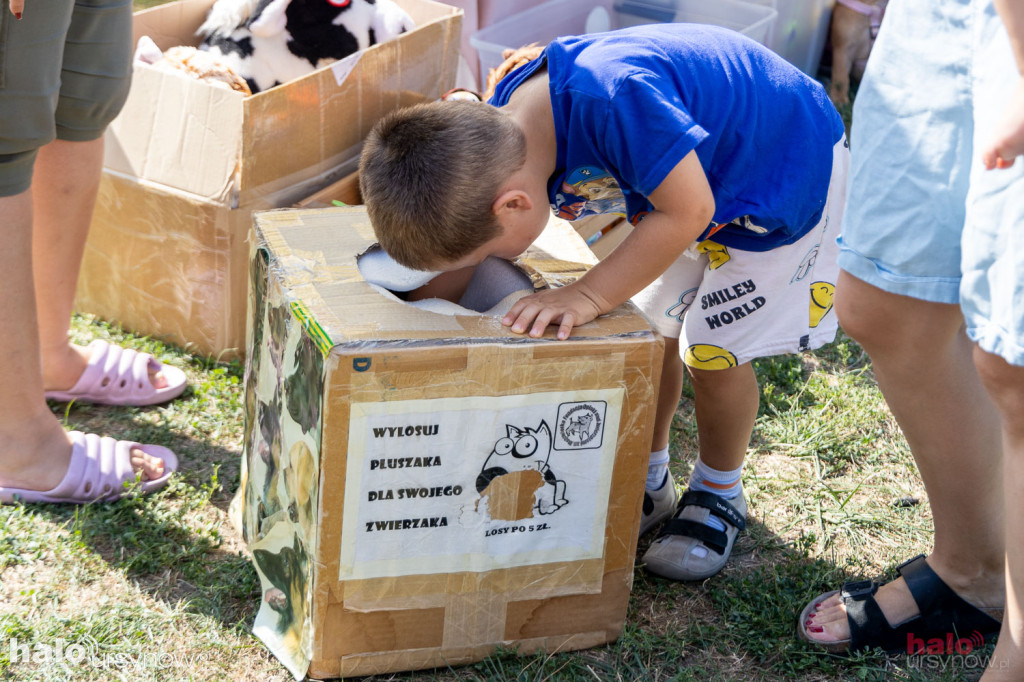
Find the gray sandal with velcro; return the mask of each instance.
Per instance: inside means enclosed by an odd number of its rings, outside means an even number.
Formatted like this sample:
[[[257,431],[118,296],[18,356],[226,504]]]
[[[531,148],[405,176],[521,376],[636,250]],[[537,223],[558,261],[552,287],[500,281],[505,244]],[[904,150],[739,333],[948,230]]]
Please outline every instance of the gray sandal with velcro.
[[[682,497],[674,517],[667,522],[642,558],[647,570],[659,576],[680,581],[702,580],[718,573],[725,564],[730,554],[739,531],[745,529],[746,503],[742,490],[737,497],[727,500],[713,493],[701,491],[687,491]],[[727,528],[724,532],[706,525],[712,514],[721,520]],[[704,548],[703,552],[694,552],[694,548]]]

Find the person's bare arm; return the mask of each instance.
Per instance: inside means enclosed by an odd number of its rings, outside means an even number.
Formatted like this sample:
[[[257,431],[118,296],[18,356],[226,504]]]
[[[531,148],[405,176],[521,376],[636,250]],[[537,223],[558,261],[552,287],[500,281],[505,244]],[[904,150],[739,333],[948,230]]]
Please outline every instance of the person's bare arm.
[[[527,333],[535,338],[541,336],[549,324],[558,324],[558,339],[568,339],[572,328],[591,321],[599,315],[610,311],[640,291],[668,268],[709,224],[714,212],[714,200],[706,177],[695,152],[690,152],[666,177],[649,198],[654,208],[615,250],[577,281],[564,287],[540,292],[520,299],[501,322],[517,333]]]
[[[1019,0],[993,0],[1007,31],[1018,72],[1017,81],[1007,103],[1004,115],[982,152],[982,159],[987,169],[1006,168],[1012,166],[1017,156],[1024,154],[1024,3]]]

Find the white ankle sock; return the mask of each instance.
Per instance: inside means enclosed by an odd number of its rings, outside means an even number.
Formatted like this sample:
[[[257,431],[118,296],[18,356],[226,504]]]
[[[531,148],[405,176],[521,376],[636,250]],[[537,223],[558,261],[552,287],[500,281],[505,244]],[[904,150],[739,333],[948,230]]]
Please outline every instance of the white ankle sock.
[[[646,482],[646,489],[650,491],[658,490],[664,485],[667,479],[668,469],[668,464],[670,460],[668,447],[661,450],[651,452],[650,455],[648,471]]]
[[[732,471],[720,471],[707,466],[699,457],[692,471],[688,486],[689,490],[710,492],[720,496],[725,499],[735,498],[741,491],[741,478],[742,466]],[[725,531],[725,524],[717,517],[713,515],[708,517],[707,525],[718,530]]]

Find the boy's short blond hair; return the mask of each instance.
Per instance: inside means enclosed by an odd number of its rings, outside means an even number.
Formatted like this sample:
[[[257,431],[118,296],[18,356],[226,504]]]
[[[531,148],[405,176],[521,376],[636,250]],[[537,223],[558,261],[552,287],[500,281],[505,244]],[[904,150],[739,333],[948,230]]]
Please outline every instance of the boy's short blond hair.
[[[416,269],[439,269],[462,258],[502,233],[491,207],[505,181],[524,164],[526,155],[525,137],[519,127],[501,111],[487,104],[464,101],[444,101],[418,105],[393,112],[377,123],[364,143],[359,170],[361,193],[378,241],[389,255],[404,266]]]

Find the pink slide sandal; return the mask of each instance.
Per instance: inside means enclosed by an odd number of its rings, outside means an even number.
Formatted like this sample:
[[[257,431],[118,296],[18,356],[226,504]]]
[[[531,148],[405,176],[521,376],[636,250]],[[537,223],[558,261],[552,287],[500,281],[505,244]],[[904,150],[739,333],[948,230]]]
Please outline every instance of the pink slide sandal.
[[[67,473],[61,483],[49,491],[42,491],[0,487],[0,503],[10,503],[16,499],[28,503],[74,503],[83,504],[98,501],[111,501],[119,499],[124,494],[124,483],[135,479],[136,475],[131,466],[131,449],[137,448],[154,457],[160,458],[164,464],[164,474],[158,479],[140,482],[142,493],[149,493],[165,485],[178,466],[178,460],[170,449],[155,445],[145,445],[129,441],[119,441],[112,438],[72,431],[71,436],[73,447]]]
[[[113,345],[101,340],[94,340],[90,345],[91,355],[87,366],[76,384],[69,391],[46,391],[46,399],[62,401],[77,401],[120,406],[146,406],[167,402],[183,393],[187,385],[187,378],[181,369],[160,363],[151,355]],[[150,380],[149,370],[160,371],[167,384],[165,388],[155,388]]]

